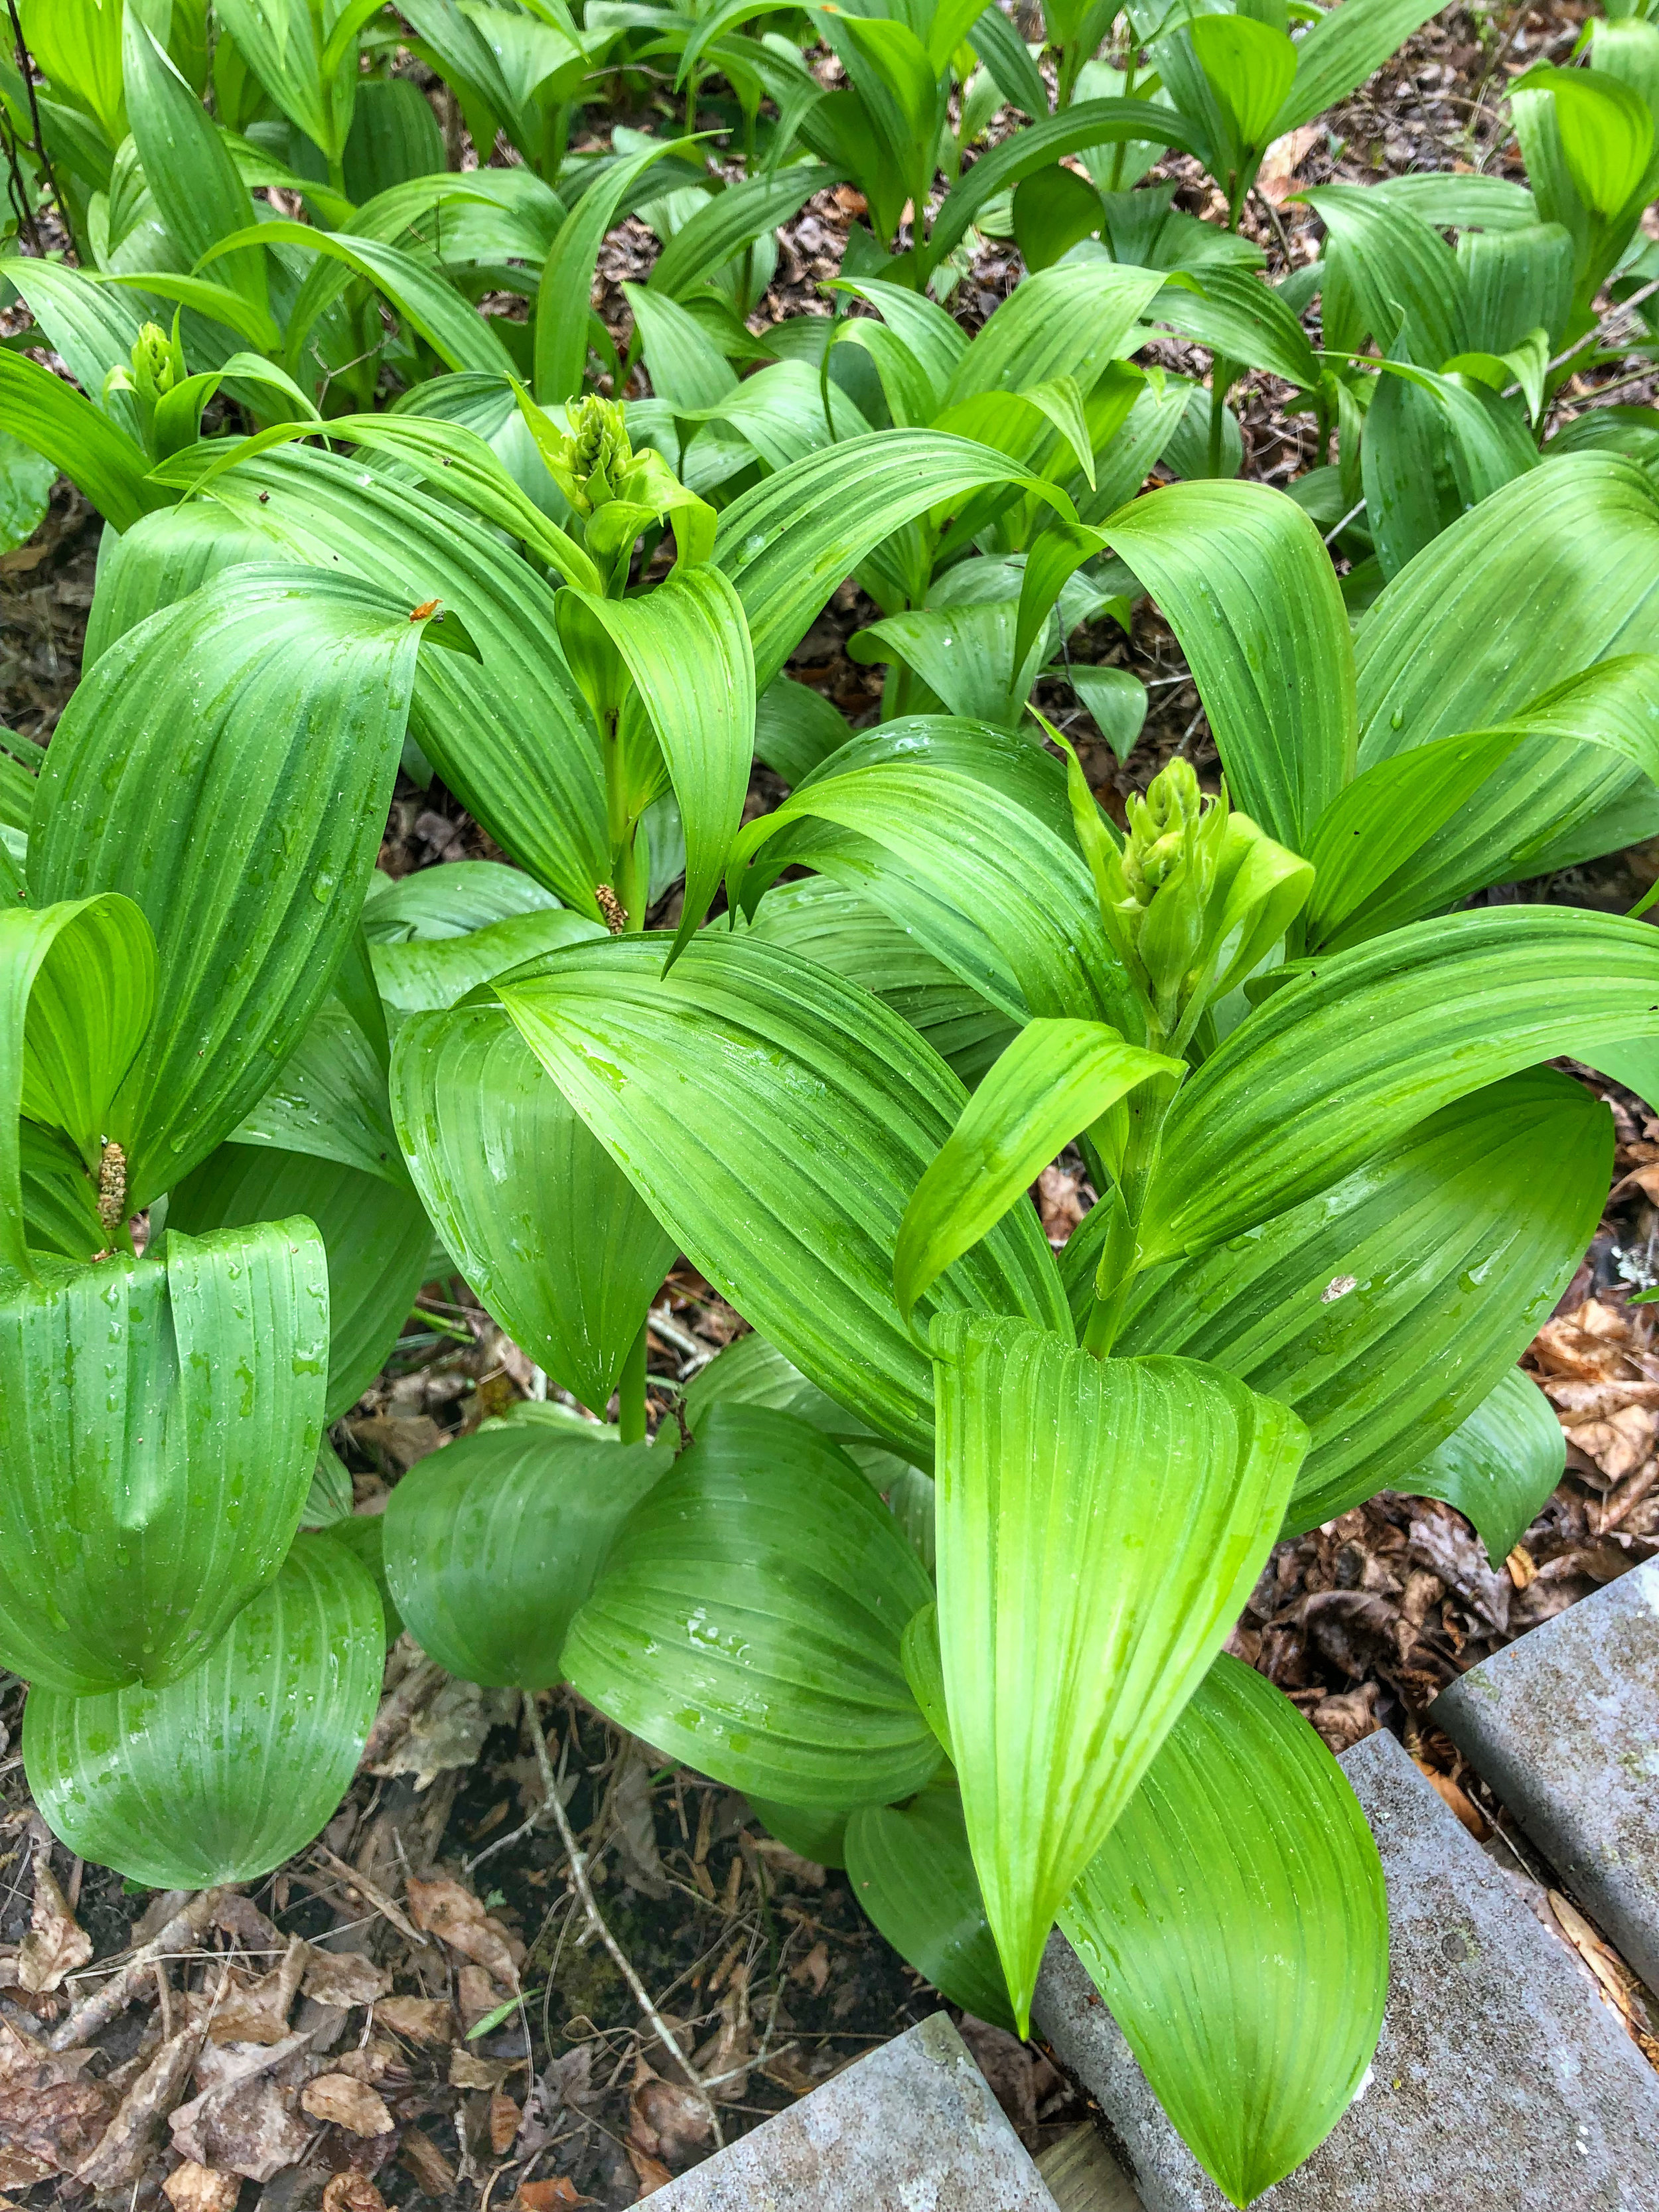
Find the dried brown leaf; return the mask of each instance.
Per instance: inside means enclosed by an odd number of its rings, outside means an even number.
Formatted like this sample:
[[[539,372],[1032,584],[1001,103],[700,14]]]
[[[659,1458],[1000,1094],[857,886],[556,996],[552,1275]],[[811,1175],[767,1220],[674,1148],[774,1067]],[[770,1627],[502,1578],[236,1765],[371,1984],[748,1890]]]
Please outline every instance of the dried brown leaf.
[[[398,2160],[412,2175],[423,2193],[434,2197],[443,2198],[454,2190],[456,2179],[454,2169],[430,2138],[417,2128],[406,2129],[398,2145]]]
[[[385,2201],[374,2183],[366,2174],[348,2170],[331,2176],[325,2187],[322,2201],[322,2212],[386,2212]]]
[[[201,2041],[199,2030],[186,2027],[161,2046],[132,2081],[98,2144],[77,2168],[77,2179],[100,2192],[126,2189],[137,2183],[146,2163],[160,2124],[174,2108],[184,2089]]]
[[[354,1952],[332,1953],[313,1948],[307,1960],[301,1985],[303,1994],[320,2002],[342,2008],[372,2003],[385,1996],[392,1987],[392,1975],[367,1955]]]
[[[491,2092],[489,2111],[489,2137],[493,2154],[499,2158],[506,2155],[512,2148],[517,2136],[522,2117],[520,2106],[501,2088]]]
[[[446,2000],[395,1996],[377,2000],[374,2008],[375,2018],[400,2036],[413,2043],[432,2045],[453,2042],[456,2027],[453,2008]]]
[[[49,1863],[49,1846],[41,1846],[36,1851],[31,1925],[19,1948],[16,1962],[18,1985],[33,1995],[58,1990],[67,1975],[87,1963],[92,1956],[92,1943],[76,1921]]]
[[[512,2062],[484,2057],[457,2047],[450,2054],[447,2075],[449,2085],[460,2089],[493,2091],[499,2088],[513,2069]]]
[[[79,2078],[91,2052],[83,2049],[55,2054],[25,2036],[9,2021],[0,2019],[0,2138],[8,2151],[27,2162],[39,2162],[48,2171],[70,2172],[97,2147],[118,2101],[106,2083]],[[27,2181],[18,2176],[0,2174],[5,2186],[27,2186]]]
[[[544,2180],[521,2184],[512,2203],[511,2212],[563,2212],[563,2208],[580,2208],[598,2203],[598,2200],[578,2192],[568,2177],[558,2176]]]
[[[164,2179],[161,2189],[176,2212],[234,2212],[241,2186],[241,2177],[186,2160]]]
[[[628,2155],[640,2185],[636,2203],[672,2182],[672,2176],[668,2168],[659,2160],[641,2151],[631,2144],[627,2147]]]
[[[821,1938],[790,1970],[790,1979],[799,1984],[810,1986],[814,1996],[822,1996],[830,1977],[830,1962],[827,1944]]]
[[[346,2074],[332,2072],[317,2076],[305,2085],[300,2100],[303,2110],[313,2118],[339,2125],[359,2136],[378,2136],[390,2132],[395,2124],[387,2106],[374,2088]]]
[[[417,1929],[437,1937],[447,1948],[477,1965],[508,1990],[517,1988],[517,1967],[525,1956],[525,1946],[500,1922],[489,1916],[477,1896],[452,1878],[425,1881],[411,1878],[407,1886],[409,1910]]]

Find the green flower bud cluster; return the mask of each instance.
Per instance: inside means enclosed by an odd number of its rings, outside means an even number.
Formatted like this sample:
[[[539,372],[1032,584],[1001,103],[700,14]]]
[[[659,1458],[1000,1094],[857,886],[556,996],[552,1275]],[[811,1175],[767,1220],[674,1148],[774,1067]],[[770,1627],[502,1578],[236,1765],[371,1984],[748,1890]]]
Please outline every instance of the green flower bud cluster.
[[[635,459],[623,404],[591,394],[565,410],[570,430],[545,457],[550,470],[577,514],[585,519],[620,495],[623,478]]]
[[[131,351],[132,386],[141,400],[150,404],[174,388],[183,372],[173,341],[162,328],[151,320],[143,324]]]
[[[1172,1027],[1182,1012],[1183,982],[1200,959],[1209,933],[1211,901],[1227,832],[1230,809],[1225,795],[1206,802],[1190,763],[1177,757],[1155,778],[1144,798],[1131,797],[1127,803],[1129,835],[1122,854],[1123,877],[1129,896],[1120,909],[1164,1026]]]

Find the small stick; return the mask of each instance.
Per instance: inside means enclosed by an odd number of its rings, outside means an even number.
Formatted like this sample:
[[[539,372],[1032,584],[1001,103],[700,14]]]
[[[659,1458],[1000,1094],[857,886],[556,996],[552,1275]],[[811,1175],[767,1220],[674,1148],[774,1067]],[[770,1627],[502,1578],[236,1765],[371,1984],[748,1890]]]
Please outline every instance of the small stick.
[[[618,1969],[652,2029],[680,2065],[692,2089],[706,2111],[717,2148],[724,2148],[724,2139],[715,2106],[696,2071],[660,2014],[632,1964],[614,1937],[599,1911],[587,1875],[587,1856],[578,1843],[558,1791],[538,1716],[533,1716],[532,1732],[546,1797],[569,1862],[572,1881],[590,1926]]]
[[[54,2053],[67,2051],[105,2027],[132,2001],[160,1954],[179,1948],[187,1939],[199,1937],[228,1892],[217,1887],[198,1893],[129,1963],[64,2020],[48,2038],[48,2046]]]
[[[370,1880],[320,1843],[313,1846],[313,1856],[392,1924],[405,1938],[421,1948],[428,1948],[429,1938],[416,1929],[399,1906]]]

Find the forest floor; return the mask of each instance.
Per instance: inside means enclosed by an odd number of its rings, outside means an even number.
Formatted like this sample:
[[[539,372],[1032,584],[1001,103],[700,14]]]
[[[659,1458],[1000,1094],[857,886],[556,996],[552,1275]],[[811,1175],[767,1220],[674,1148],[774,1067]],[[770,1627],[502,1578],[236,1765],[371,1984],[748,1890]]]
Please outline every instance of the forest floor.
[[[654,2033],[570,1883],[528,1729],[544,1730],[608,1933],[690,2059],[730,2141],[940,2002],[864,1919],[844,1875],[802,1860],[767,1837],[738,1795],[663,1761],[564,1692],[524,1701],[447,1678],[404,1637],[389,1655],[386,1693],[356,1783],[320,1842],[244,1894],[152,1895],[55,1848],[28,1799],[18,1747],[23,1686],[0,1676],[0,2210],[56,2203],[218,2212],[257,2200],[266,2212],[370,2212],[418,2197],[478,2212],[632,2204],[714,2147],[707,2110]],[[1500,1571],[1449,1506],[1387,1494],[1274,1552],[1231,1646],[1287,1691],[1335,1751],[1382,1725],[1401,1735],[1467,1826],[1491,1845],[1658,2063],[1659,2008],[1577,1917],[1553,1913],[1526,1847],[1424,1710],[1457,1672],[1659,1551],[1659,1351],[1653,1310],[1627,1301],[1659,1278],[1659,1123],[1632,1095],[1577,1070],[1614,1114],[1619,1146],[1607,1213],[1572,1285],[1527,1358],[1568,1430],[1568,1475]],[[1571,52],[1582,9],[1446,9],[1346,107],[1273,150],[1243,222],[1278,270],[1316,252],[1314,218],[1289,196],[1309,185],[1421,169],[1515,167],[1498,94],[1519,68]],[[334,1431],[363,1511],[377,1511],[407,1468],[542,1382],[453,1277],[428,1285],[386,1371]],[[87,503],[64,483],[36,538],[0,559],[0,717],[45,738],[77,680],[100,526]],[[1047,702],[1078,739],[1092,780],[1113,811],[1179,750],[1212,782],[1217,766],[1196,695],[1170,634],[1142,608],[1131,640],[1103,623],[1072,650],[1129,666],[1152,686],[1153,709],[1133,754],[1120,764],[1064,690]],[[653,1418],[744,1324],[684,1264],[663,1285],[650,1338]],[[1040,2049],[969,2019],[963,2030],[1023,2136],[1040,2148],[1085,2109]],[[857,196],[823,193],[790,224],[762,318],[822,311]],[[381,863],[395,874],[495,849],[438,784],[398,788]],[[859,724],[877,719],[881,676],[848,659],[847,639],[877,611],[844,585],[790,664]],[[1247,475],[1281,484],[1317,461],[1310,422],[1282,412],[1283,388],[1257,377],[1243,394]],[[1501,892],[1621,910],[1659,871],[1659,849],[1644,848],[1547,882]],[[599,307],[617,330],[627,322],[620,283],[647,270],[655,241],[631,220],[605,246]],[[987,240],[951,305],[970,322],[988,314],[1018,276],[1012,249]],[[1034,1193],[1053,1243],[1063,1243],[1093,1194],[1063,1166]],[[1189,212],[1213,214],[1212,189],[1182,160],[1163,165]],[[63,2049],[44,2065],[8,2025],[25,2016]],[[783,787],[760,770],[750,811],[775,805]],[[1200,357],[1169,340],[1166,365],[1191,369]]]

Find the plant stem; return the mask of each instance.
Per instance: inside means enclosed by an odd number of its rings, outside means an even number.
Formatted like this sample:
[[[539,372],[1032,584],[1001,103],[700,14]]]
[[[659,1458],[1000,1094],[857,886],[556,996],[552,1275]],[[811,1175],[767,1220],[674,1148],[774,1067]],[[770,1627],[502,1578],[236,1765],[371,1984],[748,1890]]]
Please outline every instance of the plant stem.
[[[1082,1347],[1101,1358],[1109,1356],[1118,1332],[1129,1289],[1139,1265],[1139,1228],[1161,1148],[1162,1131],[1173,1093],[1147,1085],[1128,1097],[1129,1131],[1114,1196],[1121,1218],[1110,1232],[1097,1278],[1096,1296],[1082,1334]],[[1106,1288],[1101,1289],[1101,1274],[1107,1276]]]
[[[642,1442],[647,1433],[646,1401],[647,1319],[642,1325],[624,1361],[618,1382],[618,1413],[620,1443],[627,1444]]]
[[[1212,356],[1210,411],[1206,467],[1208,477],[1212,479],[1220,478],[1226,395],[1232,381],[1231,364],[1220,355]]]

